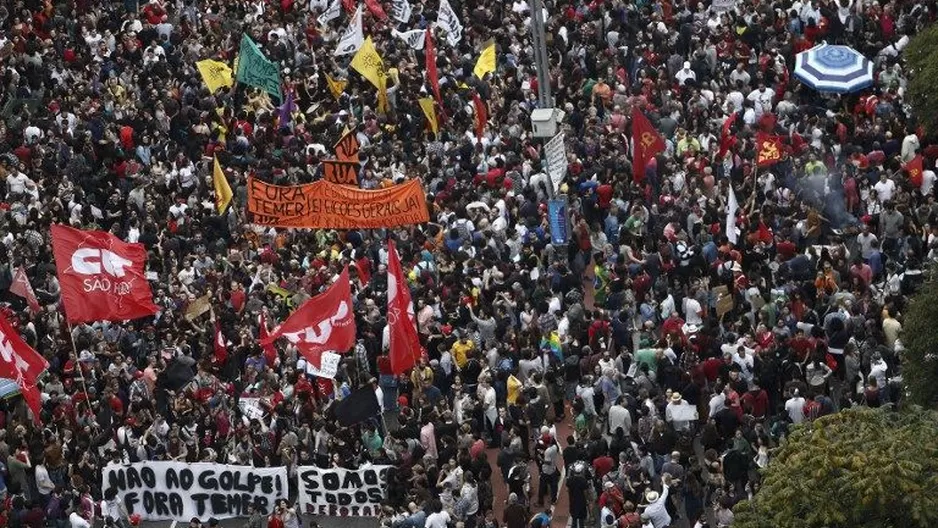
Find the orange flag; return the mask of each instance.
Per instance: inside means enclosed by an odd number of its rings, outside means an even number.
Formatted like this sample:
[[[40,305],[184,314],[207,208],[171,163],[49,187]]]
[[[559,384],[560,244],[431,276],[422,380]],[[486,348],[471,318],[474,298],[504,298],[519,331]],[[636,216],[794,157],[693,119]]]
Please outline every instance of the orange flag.
[[[757,166],[761,167],[773,165],[781,160],[783,146],[780,136],[761,133],[757,135],[756,144],[757,151],[756,158]]]
[[[921,154],[917,154],[912,160],[905,164],[904,169],[908,172],[910,181],[916,188],[920,188],[923,182],[923,158]]]

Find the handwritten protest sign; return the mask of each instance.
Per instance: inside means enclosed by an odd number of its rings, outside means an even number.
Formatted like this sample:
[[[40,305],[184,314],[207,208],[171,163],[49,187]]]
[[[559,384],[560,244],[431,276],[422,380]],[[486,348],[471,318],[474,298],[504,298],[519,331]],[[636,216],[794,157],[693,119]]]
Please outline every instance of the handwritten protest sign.
[[[219,464],[150,461],[125,465],[111,464],[104,469],[102,480],[102,490],[114,488],[129,514],[140,514],[142,520],[148,521],[165,520],[188,520],[195,517],[204,518],[214,517],[220,519],[248,516],[248,505],[253,505],[262,513],[268,514],[277,500],[287,497],[289,490],[286,467],[259,468]]]
[[[298,486],[299,492],[298,503],[302,513],[310,515],[349,516],[378,516],[380,512],[380,504],[384,500],[387,486],[387,473],[390,466],[364,466],[356,470],[337,468],[327,470],[312,466],[300,466],[298,470]]]

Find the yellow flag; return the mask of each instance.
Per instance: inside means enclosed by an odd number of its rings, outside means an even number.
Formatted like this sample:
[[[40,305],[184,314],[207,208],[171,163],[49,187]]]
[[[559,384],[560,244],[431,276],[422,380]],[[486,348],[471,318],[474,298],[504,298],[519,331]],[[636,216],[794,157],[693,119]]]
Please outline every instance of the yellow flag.
[[[326,74],[326,78],[329,89],[332,94],[336,100],[339,100],[346,87],[348,83],[348,80],[338,80],[334,79],[330,74]]]
[[[351,66],[378,89],[378,112],[384,112],[387,108],[387,101],[386,80],[387,74],[384,67],[382,58],[375,48],[370,36],[365,39],[361,47],[354,56],[351,62]]]
[[[225,210],[233,198],[233,194],[230,186],[216,157],[214,157],[213,180],[215,191],[215,203],[218,214],[222,214]]]
[[[196,65],[206,85],[212,93],[222,87],[229,87],[233,86],[232,70],[228,65],[222,62],[209,59],[197,62]]]
[[[435,111],[433,98],[429,97],[417,99],[430,125],[432,132],[436,135],[438,132],[438,123]]]
[[[473,72],[479,79],[483,79],[486,74],[496,70],[496,54],[494,41],[489,41],[483,50],[478,59]]]

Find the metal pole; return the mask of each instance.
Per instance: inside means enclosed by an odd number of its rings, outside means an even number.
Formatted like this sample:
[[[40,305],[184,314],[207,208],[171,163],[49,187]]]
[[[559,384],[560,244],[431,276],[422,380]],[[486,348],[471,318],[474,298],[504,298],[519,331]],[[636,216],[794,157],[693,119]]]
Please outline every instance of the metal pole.
[[[548,54],[546,45],[545,24],[543,16],[543,5],[542,0],[529,0],[531,12],[531,30],[538,84],[538,100],[540,108],[553,108],[553,101],[549,73],[549,67]]]

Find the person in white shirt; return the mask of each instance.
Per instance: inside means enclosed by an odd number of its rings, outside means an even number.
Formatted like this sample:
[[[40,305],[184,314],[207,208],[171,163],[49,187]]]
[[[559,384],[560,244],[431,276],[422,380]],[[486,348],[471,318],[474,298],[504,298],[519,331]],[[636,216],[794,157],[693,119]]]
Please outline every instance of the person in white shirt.
[[[669,488],[672,483],[670,475],[665,473],[662,477],[663,490],[660,494],[655,491],[647,491],[645,495],[645,499],[648,504],[641,515],[642,520],[649,521],[653,528],[667,528],[671,523],[672,519],[666,508],[667,501],[669,494]]]
[[[35,468],[35,478],[38,491],[43,497],[47,497],[55,490],[55,485],[51,478],[47,469],[43,462],[40,462]]]
[[[679,85],[684,85],[688,80],[692,80],[696,81],[696,74],[691,68],[691,64],[689,61],[685,61],[682,69],[678,71],[675,75],[675,79],[677,80]]]
[[[446,528],[451,520],[449,513],[445,510],[432,513],[425,519],[425,528]]]
[[[630,436],[632,421],[629,411],[625,406],[626,402],[625,396],[620,396],[614,405],[609,408],[608,415],[609,432],[614,435],[617,430],[621,428],[626,438]]]
[[[880,174],[880,180],[873,186],[876,191],[881,204],[888,201],[892,198],[896,188],[896,185],[894,181],[888,178],[885,172]]]
[[[69,520],[70,528],[92,528],[92,524],[87,520],[82,517],[77,511],[73,511],[69,516]]]
[[[762,82],[760,82],[758,88],[752,91],[747,97],[748,100],[753,102],[753,106],[757,118],[767,111],[771,111],[772,107],[772,103],[775,95],[774,91],[769,88]]]
[[[801,424],[804,420],[804,407],[806,402],[804,398],[800,396],[798,389],[795,389],[792,397],[786,401],[785,408],[793,424]]]
[[[935,182],[938,177],[934,171],[930,170],[924,170],[922,174],[922,183],[920,188],[920,192],[922,196],[926,196],[930,195],[934,186]]]

